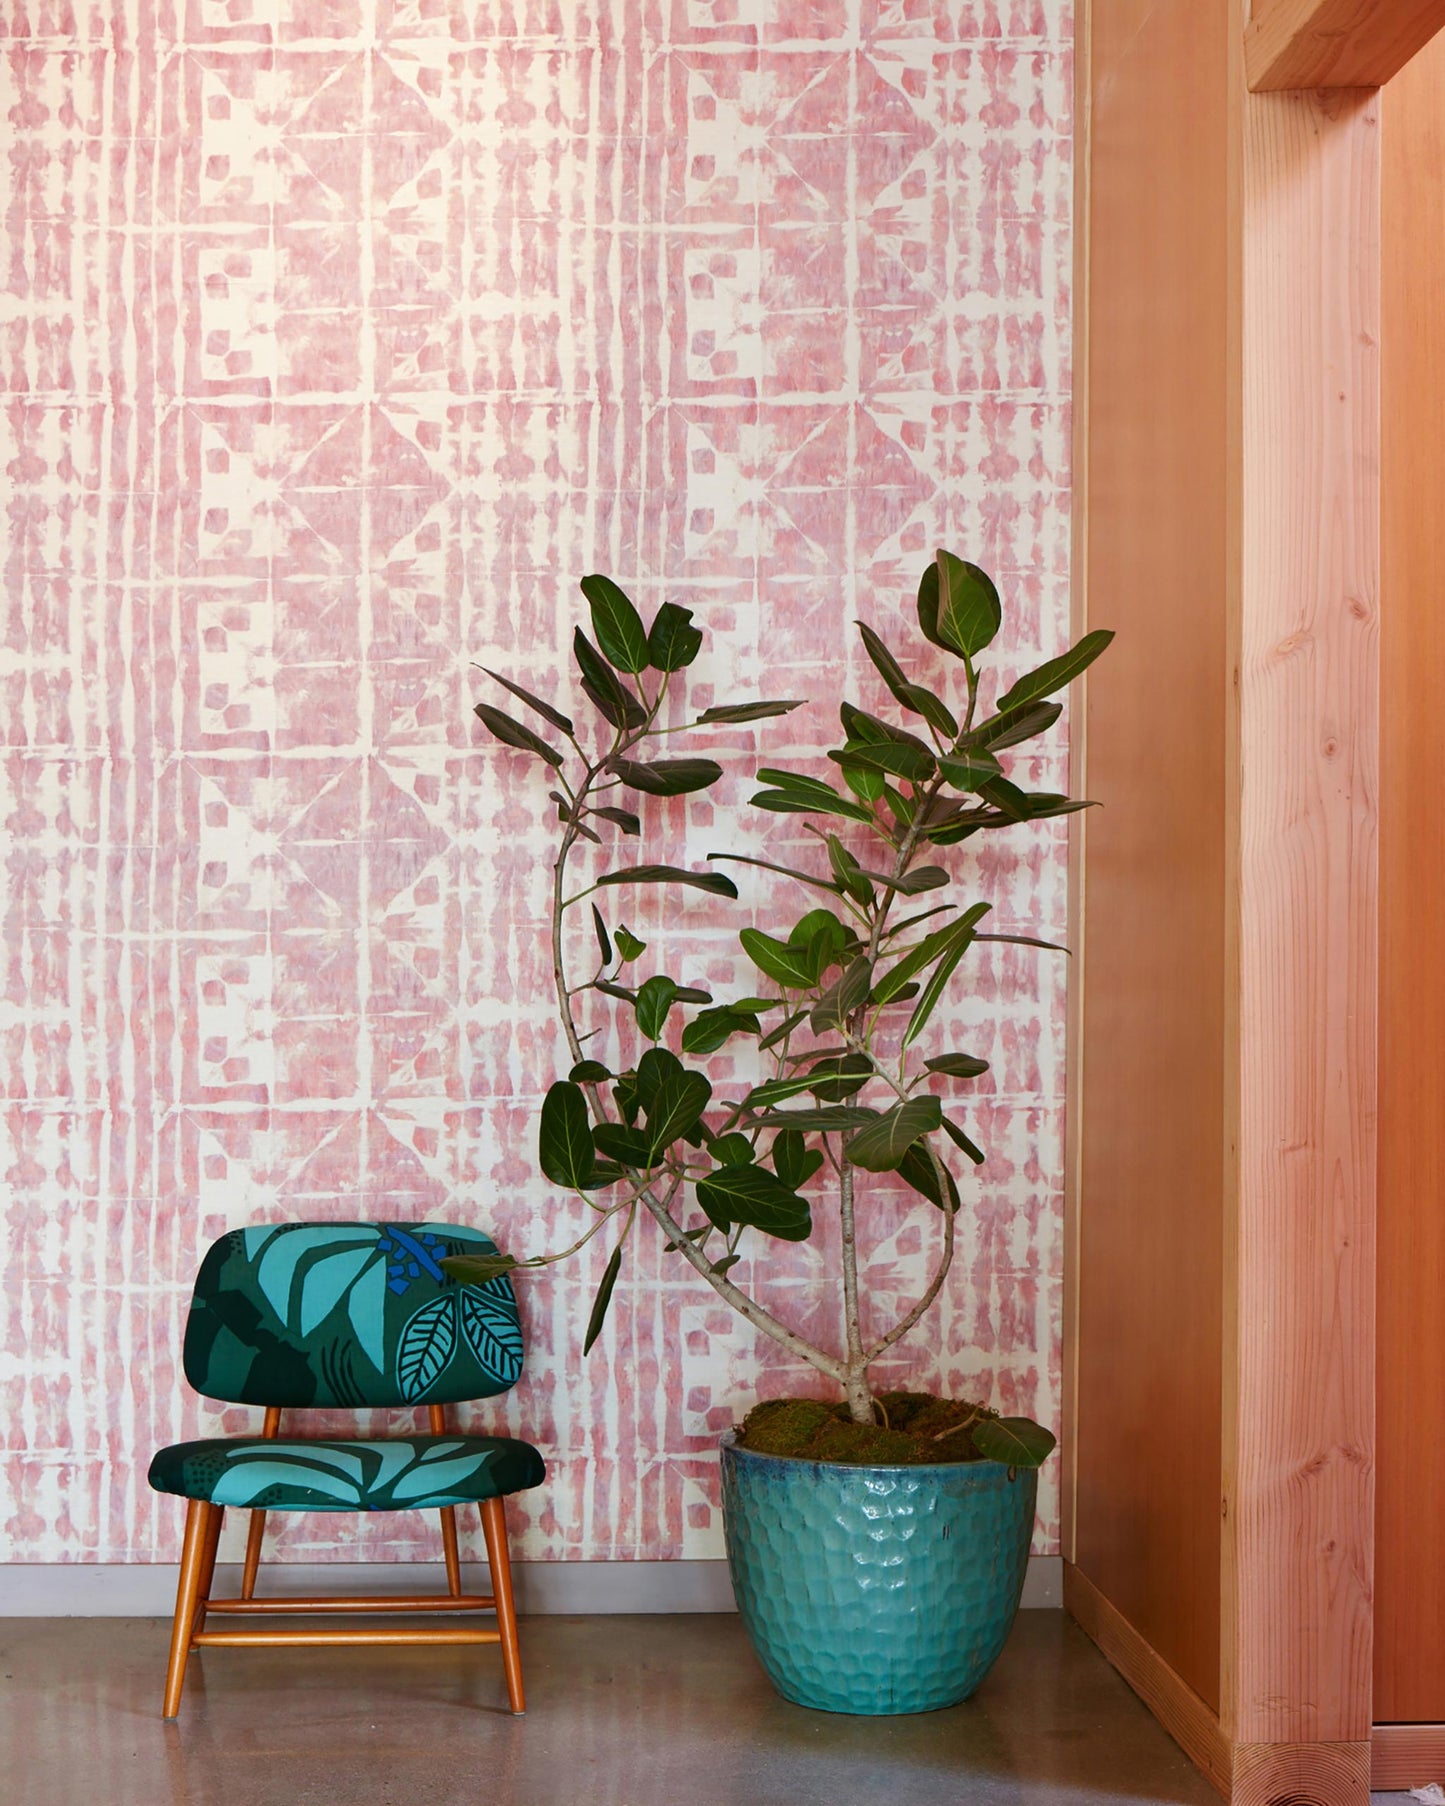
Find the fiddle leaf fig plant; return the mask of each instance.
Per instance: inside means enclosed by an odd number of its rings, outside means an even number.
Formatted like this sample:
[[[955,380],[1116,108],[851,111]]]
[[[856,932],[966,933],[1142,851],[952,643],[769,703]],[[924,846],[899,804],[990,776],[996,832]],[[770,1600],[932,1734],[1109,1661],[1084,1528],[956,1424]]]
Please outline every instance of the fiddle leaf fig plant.
[[[609,577],[583,578],[591,635],[578,625],[572,643],[581,689],[602,724],[594,735],[508,677],[488,673],[552,731],[544,733],[485,702],[475,712],[497,740],[538,760],[558,825],[551,889],[551,955],[557,1005],[572,1064],[550,1087],[539,1111],[538,1162],[545,1177],[582,1198],[593,1220],[571,1248],[529,1256],[451,1257],[442,1264],[468,1282],[566,1258],[600,1234],[614,1243],[585,1333],[586,1349],[596,1340],[638,1221],[651,1217],[671,1251],[753,1326],[839,1385],[854,1423],[875,1422],[869,1369],[918,1323],[940,1292],[955,1252],[960,1163],[984,1162],[959,1098],[988,1065],[967,1050],[935,1045],[940,1007],[979,942],[1052,943],[986,927],[989,904],[960,902],[941,852],[981,833],[1016,829],[1088,806],[1062,795],[1027,791],[1008,776],[1007,753],[1051,729],[1062,711],[1057,695],[1105,649],[1113,635],[1096,630],[986,701],[982,659],[1003,623],[999,593],[982,569],[941,550],[918,584],[917,619],[924,640],[947,655],[957,679],[943,696],[911,676],[873,625],[859,623],[864,648],[903,721],[841,703],[842,739],[814,772],[762,766],[752,804],[763,811],[804,816],[817,853],[807,866],[781,865],[755,851],[713,852],[703,870],[628,858],[614,849],[642,837],[647,802],[706,790],[724,775],[714,757],[670,752],[677,734],[705,744],[708,731],[790,713],[801,701],[741,699],[690,711],[683,676],[705,644],[690,610],[664,602],[649,626]],[[756,992],[724,1001],[672,974],[620,917],[640,886],[686,886],[731,902],[739,896],[725,864],[762,868],[809,892],[808,907],[740,928],[739,943],[757,971]],[[922,1294],[887,1329],[867,1332],[859,1292],[858,1235],[871,1175],[893,1174],[939,1212],[938,1262]],[[765,1272],[769,1240],[807,1241],[823,1209],[837,1214],[843,1346],[815,1347],[735,1279],[744,1252]],[[1020,1467],[1040,1464],[1055,1439],[1030,1420],[980,1413],[969,1432],[978,1455]],[[751,1043],[757,1078],[717,1091],[706,1062],[731,1042]],[[568,915],[589,912],[596,958],[583,973],[568,968]],[[576,871],[592,846],[601,870]]]

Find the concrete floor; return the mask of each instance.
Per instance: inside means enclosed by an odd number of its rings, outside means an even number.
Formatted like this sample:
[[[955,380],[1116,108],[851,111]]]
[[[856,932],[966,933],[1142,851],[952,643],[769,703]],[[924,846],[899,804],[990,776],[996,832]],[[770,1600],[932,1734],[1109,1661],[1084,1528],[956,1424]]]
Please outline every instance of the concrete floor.
[[[895,1719],[844,1718],[797,1709],[773,1694],[733,1616],[535,1617],[522,1623],[529,1710],[524,1720],[509,1716],[496,1650],[210,1651],[191,1659],[181,1720],[165,1725],[158,1712],[169,1625],[153,1619],[0,1619],[0,1802],[5,1806],[458,1806],[921,1806],[1218,1806],[1218,1798],[1078,1629],[1057,1610],[1022,1612],[1006,1652],[972,1703],[943,1712]]]
[[[90,1619],[0,1620],[0,1798],[9,1806],[517,1806],[868,1806],[1092,1806],[1104,1802],[1214,1806],[1216,1796],[1084,1637],[1059,1611],[1023,1612],[1004,1656],[973,1702],[943,1712],[895,1719],[844,1718],[795,1708],[774,1695],[733,1616],[536,1618],[522,1622],[529,1710],[525,1719],[509,1717],[495,1650],[208,1651],[191,1659],[181,1720],[169,1726],[157,1717],[169,1626],[154,1620]]]

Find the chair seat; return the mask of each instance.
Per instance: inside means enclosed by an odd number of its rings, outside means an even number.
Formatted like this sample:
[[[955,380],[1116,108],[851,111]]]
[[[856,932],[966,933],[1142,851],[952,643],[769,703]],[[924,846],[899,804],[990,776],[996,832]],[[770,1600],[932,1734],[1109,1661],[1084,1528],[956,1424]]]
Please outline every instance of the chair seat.
[[[532,1445],[515,1439],[474,1435],[443,1434],[373,1439],[297,1439],[249,1437],[194,1440],[163,1448],[153,1459],[148,1476],[152,1489],[223,1506],[272,1510],[379,1511],[435,1508],[482,1501],[533,1487],[545,1477],[544,1460]]]

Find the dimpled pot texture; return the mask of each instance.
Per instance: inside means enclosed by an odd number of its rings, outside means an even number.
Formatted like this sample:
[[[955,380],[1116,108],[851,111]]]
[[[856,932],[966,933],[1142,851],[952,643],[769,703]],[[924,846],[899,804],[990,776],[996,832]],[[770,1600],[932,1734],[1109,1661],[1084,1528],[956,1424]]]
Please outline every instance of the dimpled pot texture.
[[[857,1467],[762,1454],[739,1448],[730,1432],[721,1441],[722,1492],[727,1553],[739,1611],[756,1653],[779,1693],[796,1704],[855,1715],[911,1714],[945,1707],[970,1698],[998,1657],[1013,1624],[1022,1590],[1035,1514],[1037,1473],[983,1461],[925,1466]]]

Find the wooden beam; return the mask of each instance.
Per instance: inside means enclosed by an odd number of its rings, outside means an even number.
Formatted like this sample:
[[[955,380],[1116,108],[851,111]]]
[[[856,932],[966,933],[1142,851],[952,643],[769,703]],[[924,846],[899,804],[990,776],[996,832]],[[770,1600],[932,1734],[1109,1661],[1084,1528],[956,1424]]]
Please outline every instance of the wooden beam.
[[[1372,1641],[1377,877],[1380,257],[1378,94],[1360,90],[1247,96],[1243,116],[1241,368],[1243,481],[1236,672],[1238,850],[1235,1119],[1239,1180],[1225,1278],[1232,1305],[1225,1426],[1224,1675],[1221,1720],[1235,1745],[1256,1746],[1234,1780],[1241,1801],[1285,1774],[1312,1772],[1300,1746],[1313,1745],[1338,1791],[1286,1797],[1366,1800]]]
[[[1384,86],[1445,24],[1445,0],[1262,0],[1244,34],[1248,86],[1253,91]]]

